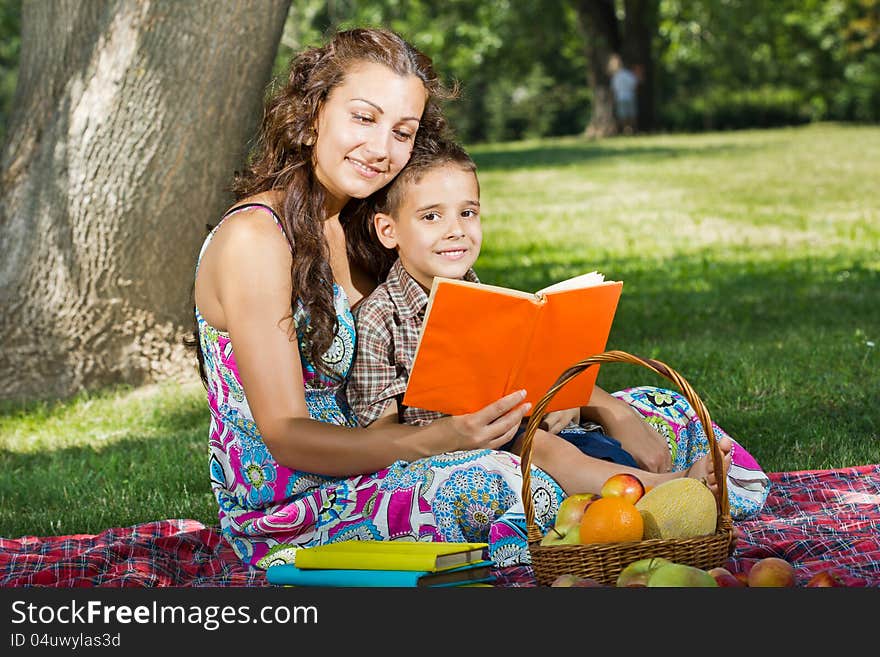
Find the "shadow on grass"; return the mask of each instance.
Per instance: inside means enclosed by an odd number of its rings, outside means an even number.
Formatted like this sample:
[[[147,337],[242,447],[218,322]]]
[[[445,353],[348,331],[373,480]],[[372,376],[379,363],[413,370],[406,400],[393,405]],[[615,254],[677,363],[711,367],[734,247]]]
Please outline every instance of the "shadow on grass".
[[[528,147],[494,149],[490,146],[475,148],[472,156],[481,172],[497,170],[510,170],[532,168],[560,167],[580,164],[598,159],[623,158],[630,160],[657,161],[686,156],[699,156],[716,157],[720,154],[738,152],[760,148],[757,144],[725,143],[700,146],[660,146],[643,144],[621,145],[619,141],[614,141],[613,146],[607,143],[584,140],[544,144]]]

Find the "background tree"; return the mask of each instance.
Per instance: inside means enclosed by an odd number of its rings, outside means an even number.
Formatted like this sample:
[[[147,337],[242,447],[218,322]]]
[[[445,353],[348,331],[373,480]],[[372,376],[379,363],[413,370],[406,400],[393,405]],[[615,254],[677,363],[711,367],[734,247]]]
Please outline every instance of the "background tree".
[[[24,1],[22,15],[22,47],[17,89],[2,155],[0,202],[0,398],[63,397],[83,388],[121,382],[137,384],[193,370],[192,354],[186,354],[180,339],[191,330],[193,266],[207,223],[213,221],[231,199],[224,187],[243,159],[246,140],[253,134],[290,0],[155,2],[55,0],[50,2]]]

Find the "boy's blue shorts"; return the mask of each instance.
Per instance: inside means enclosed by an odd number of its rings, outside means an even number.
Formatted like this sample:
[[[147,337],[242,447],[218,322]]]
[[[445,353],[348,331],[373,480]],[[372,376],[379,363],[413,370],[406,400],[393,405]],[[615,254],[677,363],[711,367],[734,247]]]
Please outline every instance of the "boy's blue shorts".
[[[622,447],[619,441],[599,430],[586,430],[581,427],[572,426],[560,431],[557,435],[578,447],[580,451],[590,456],[622,465],[639,468],[633,457]],[[503,446],[502,450],[510,450],[517,439],[525,433],[526,424],[525,420],[513,439]]]

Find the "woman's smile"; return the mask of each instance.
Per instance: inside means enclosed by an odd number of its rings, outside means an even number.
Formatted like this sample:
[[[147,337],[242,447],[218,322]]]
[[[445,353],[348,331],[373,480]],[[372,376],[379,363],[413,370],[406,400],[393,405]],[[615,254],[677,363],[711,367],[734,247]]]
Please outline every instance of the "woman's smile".
[[[361,175],[369,179],[375,178],[378,175],[387,171],[387,167],[381,168],[369,165],[360,160],[350,156],[345,158],[349,162],[353,165],[355,170]]]

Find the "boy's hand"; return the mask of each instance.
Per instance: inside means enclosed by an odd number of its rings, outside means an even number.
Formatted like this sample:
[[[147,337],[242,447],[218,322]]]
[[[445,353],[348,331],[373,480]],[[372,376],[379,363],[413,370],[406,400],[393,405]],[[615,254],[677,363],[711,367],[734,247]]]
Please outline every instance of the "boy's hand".
[[[671,453],[665,438],[639,415],[631,412],[631,417],[627,417],[617,428],[617,432],[611,434],[620,442],[622,447],[631,454],[640,467],[650,472],[662,473],[671,471]]]
[[[541,429],[555,435],[572,423],[579,423],[580,419],[580,408],[573,408],[558,411],[554,411],[546,414],[539,425]]]

